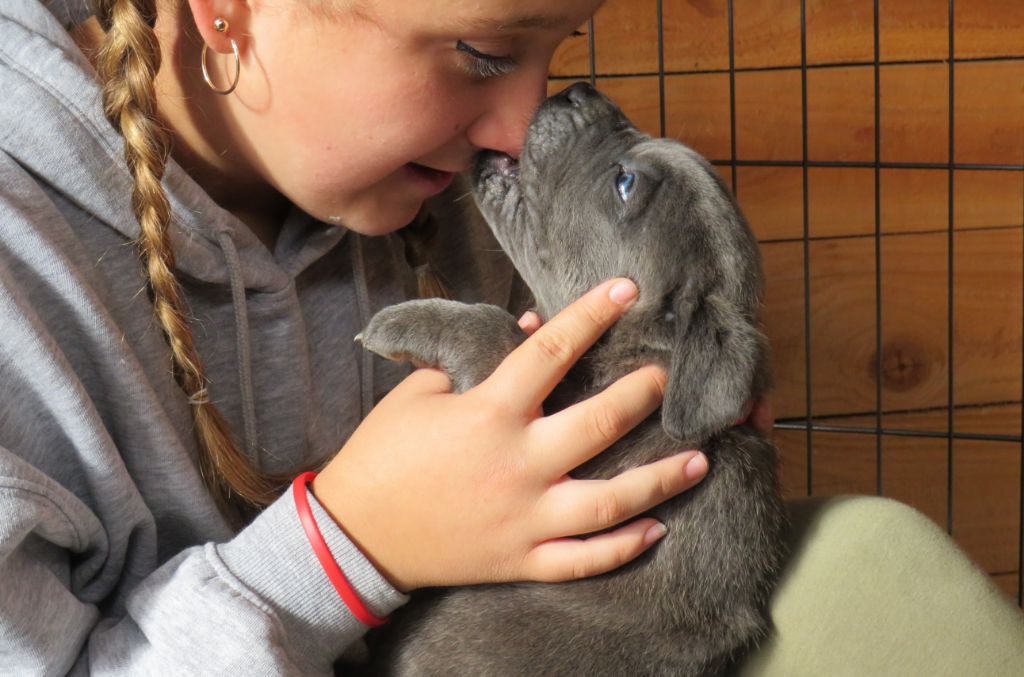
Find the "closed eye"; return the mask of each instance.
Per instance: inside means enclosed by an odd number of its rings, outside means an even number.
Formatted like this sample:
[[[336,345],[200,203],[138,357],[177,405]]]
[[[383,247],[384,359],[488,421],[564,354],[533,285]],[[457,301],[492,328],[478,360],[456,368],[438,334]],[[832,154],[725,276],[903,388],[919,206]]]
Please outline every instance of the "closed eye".
[[[468,61],[466,67],[472,75],[484,79],[505,75],[513,71],[518,64],[511,55],[496,55],[483,52],[469,45],[462,40],[458,40],[456,44],[457,50],[467,55]]]

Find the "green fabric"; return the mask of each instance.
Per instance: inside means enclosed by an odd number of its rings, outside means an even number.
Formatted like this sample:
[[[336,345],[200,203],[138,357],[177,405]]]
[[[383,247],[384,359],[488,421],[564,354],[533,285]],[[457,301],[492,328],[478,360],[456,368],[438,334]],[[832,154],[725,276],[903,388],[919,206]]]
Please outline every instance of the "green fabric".
[[[1024,676],[1024,614],[928,517],[893,500],[870,497],[841,497],[792,501],[791,557],[770,606],[775,632],[732,673],[738,677],[773,675],[789,677],[896,676]]]

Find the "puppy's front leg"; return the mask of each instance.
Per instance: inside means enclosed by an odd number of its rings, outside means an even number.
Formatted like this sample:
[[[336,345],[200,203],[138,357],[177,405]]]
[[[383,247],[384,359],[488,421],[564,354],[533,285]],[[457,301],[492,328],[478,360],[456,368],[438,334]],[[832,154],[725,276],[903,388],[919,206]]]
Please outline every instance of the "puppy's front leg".
[[[483,381],[526,336],[512,315],[500,307],[486,304],[468,304],[438,299],[410,301],[387,307],[375,314],[366,328],[357,338],[364,348],[388,359],[411,362],[419,366],[429,366],[443,369],[451,379],[454,392],[463,392]]]

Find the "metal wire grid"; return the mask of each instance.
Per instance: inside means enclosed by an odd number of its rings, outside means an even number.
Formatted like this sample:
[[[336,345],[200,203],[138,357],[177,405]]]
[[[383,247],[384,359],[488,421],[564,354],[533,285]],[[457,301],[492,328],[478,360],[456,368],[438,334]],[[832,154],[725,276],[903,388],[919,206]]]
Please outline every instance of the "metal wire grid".
[[[1018,604],[1024,607],[1024,435],[960,433],[954,431],[954,170],[1021,171],[1024,164],[997,164],[955,163],[954,91],[956,63],[1001,60],[1005,58],[955,58],[955,0],[948,1],[948,157],[947,163],[881,162],[881,116],[879,0],[874,0],[873,31],[874,111],[874,133],[875,155],[873,162],[839,161],[810,161],[808,156],[807,49],[806,0],[800,2],[802,130],[802,159],[798,161],[746,161],[738,159],[736,141],[735,51],[733,0],[727,0],[728,37],[728,71],[701,69],[701,73],[727,73],[729,78],[731,147],[729,160],[712,160],[714,164],[730,166],[734,192],[737,186],[737,166],[797,166],[802,168],[803,196],[803,257],[806,418],[776,421],[776,429],[806,431],[806,495],[813,494],[813,432],[874,434],[876,444],[876,493],[882,495],[882,435],[946,439],[947,444],[946,531],[953,534],[954,440],[1000,441],[1020,444],[1021,491],[1019,511]],[[882,362],[881,173],[881,169],[922,169],[945,170],[948,176],[947,267],[947,432],[882,428]],[[825,425],[814,421],[811,349],[810,246],[809,169],[813,167],[873,168],[875,197],[874,222],[875,257],[876,399],[874,427]],[[660,134],[664,137],[666,123],[663,13],[662,0],[657,0],[658,74]],[[594,20],[588,23],[589,81],[595,86],[597,77]],[[740,69],[744,71],[763,71],[791,69],[787,66]],[[929,61],[891,61],[886,65],[903,65],[935,62]],[[861,64],[838,63],[814,66],[818,68],[834,68]],[[1022,377],[1021,401],[1024,406],[1024,381]],[[1024,434],[1024,409],[1022,405],[1021,429]],[[1022,376],[1024,372],[1024,348],[1022,344]]]

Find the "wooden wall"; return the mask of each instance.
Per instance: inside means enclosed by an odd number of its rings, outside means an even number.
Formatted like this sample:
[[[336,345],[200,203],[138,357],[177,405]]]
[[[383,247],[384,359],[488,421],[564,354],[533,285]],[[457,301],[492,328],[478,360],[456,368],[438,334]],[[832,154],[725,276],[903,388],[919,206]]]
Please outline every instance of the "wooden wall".
[[[1024,209],[1024,3],[1020,0],[961,0],[954,3],[951,107],[949,0],[879,0],[876,32],[875,0],[805,0],[803,49],[801,0],[662,0],[663,79],[659,77],[658,6],[656,0],[609,0],[581,36],[567,40],[553,61],[551,91],[590,77],[592,62],[598,87],[617,101],[640,127],[657,136],[663,130],[711,158],[735,193],[761,243],[767,283],[764,312],[777,383],[772,402],[780,422],[805,422],[809,408],[816,426],[875,429],[878,415],[886,431],[925,431],[933,437],[778,429],[786,494],[882,493],[916,506],[946,528],[1009,595],[1018,596],[1021,525],[1022,276]],[[881,388],[876,367],[881,344]]]

